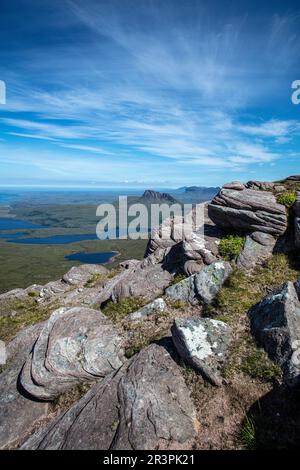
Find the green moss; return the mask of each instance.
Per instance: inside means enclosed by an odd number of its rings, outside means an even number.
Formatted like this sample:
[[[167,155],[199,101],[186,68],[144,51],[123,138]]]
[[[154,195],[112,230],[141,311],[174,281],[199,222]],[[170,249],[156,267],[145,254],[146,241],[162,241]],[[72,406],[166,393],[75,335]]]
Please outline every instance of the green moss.
[[[287,208],[289,208],[295,203],[296,199],[296,192],[294,191],[287,191],[277,196],[277,201],[278,203],[283,205]]]
[[[175,275],[173,279],[171,281],[169,285],[170,286],[171,286],[180,282],[187,278],[188,277],[184,274],[178,274],[176,275]]]
[[[113,321],[120,320],[125,317],[129,314],[139,309],[144,306],[148,302],[142,297],[129,297],[123,299],[117,303],[109,302],[102,310],[105,315]]]
[[[234,259],[239,255],[243,248],[245,243],[245,237],[238,236],[236,235],[228,235],[220,240],[219,251],[221,255],[222,256],[227,259]]]
[[[265,351],[254,346],[254,347],[248,349],[246,356],[242,357],[240,369],[246,374],[253,378],[257,378],[261,380],[273,382],[275,380],[280,381],[282,377],[282,372],[279,366],[275,364],[270,360]]]

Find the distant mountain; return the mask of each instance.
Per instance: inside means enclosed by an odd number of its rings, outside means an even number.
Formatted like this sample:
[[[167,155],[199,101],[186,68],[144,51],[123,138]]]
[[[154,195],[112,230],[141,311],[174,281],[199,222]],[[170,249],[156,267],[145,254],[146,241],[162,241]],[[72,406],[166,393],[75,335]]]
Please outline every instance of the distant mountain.
[[[164,192],[164,193],[152,190],[146,190],[143,194],[139,199],[140,204],[141,203],[167,203],[172,204],[177,202],[175,198],[169,194]]]

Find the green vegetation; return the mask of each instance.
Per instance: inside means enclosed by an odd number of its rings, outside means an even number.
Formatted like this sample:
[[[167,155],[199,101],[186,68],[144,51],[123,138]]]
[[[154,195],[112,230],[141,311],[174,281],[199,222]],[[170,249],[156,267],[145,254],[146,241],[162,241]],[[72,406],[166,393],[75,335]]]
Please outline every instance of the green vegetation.
[[[277,201],[278,203],[283,205],[287,208],[289,209],[295,202],[296,200],[296,192],[294,191],[286,191],[288,192],[284,192],[277,196]]]
[[[253,341],[250,341],[254,344],[249,344],[249,348],[242,357],[240,367],[241,371],[253,378],[261,379],[261,380],[273,382],[275,380],[280,381],[282,378],[282,372],[279,366],[273,363],[269,358],[265,351],[262,349],[257,348]]]
[[[113,321],[117,321],[122,319],[131,313],[139,309],[144,306],[148,302],[142,297],[129,297],[123,299],[116,303],[110,301],[106,305],[102,310],[105,315]]]
[[[245,243],[245,238],[240,236],[234,235],[228,235],[221,239],[219,247],[220,254],[226,259],[230,260],[234,259],[239,255],[243,248]]]
[[[255,428],[254,421],[251,416],[245,419],[241,429],[240,432],[240,440],[244,447],[248,450],[252,450],[255,448],[256,444],[256,432]]]
[[[176,274],[172,280],[171,281],[169,286],[171,286],[180,282],[187,278],[186,274],[182,274],[184,273],[180,274]]]

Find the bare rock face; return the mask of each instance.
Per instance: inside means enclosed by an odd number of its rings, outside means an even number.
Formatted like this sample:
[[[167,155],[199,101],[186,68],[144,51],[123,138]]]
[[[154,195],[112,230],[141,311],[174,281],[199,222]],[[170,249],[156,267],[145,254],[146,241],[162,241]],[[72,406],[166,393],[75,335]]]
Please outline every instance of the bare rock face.
[[[251,233],[257,231],[267,233],[276,236],[280,236],[286,231],[287,225],[287,218],[285,206],[277,203],[275,198],[272,193],[265,191],[258,191],[250,189],[239,190],[222,188],[218,194],[209,205],[208,212],[210,217],[214,223],[225,231],[234,232]]]
[[[300,282],[294,283],[288,282],[279,289],[266,297],[260,302],[250,309],[249,314],[251,325],[251,331],[257,341],[266,351],[272,360],[282,368],[285,382],[291,386],[299,386],[300,382],[300,304],[299,300],[300,294]]]
[[[44,324],[37,324],[21,331],[6,347],[7,353],[7,366],[4,371],[0,374],[0,449],[10,448],[23,441],[38,422],[47,416],[48,408],[48,404],[32,400],[18,390],[18,379],[19,373],[39,334]]]
[[[275,186],[276,185],[272,182],[266,182],[251,180],[246,183],[245,187],[249,189],[264,191],[272,191]]]
[[[214,298],[228,277],[232,270],[230,263],[223,261],[218,261],[208,266],[206,266],[199,272],[167,288],[165,292],[166,296],[174,300],[180,300],[191,303],[192,305],[196,305],[200,303],[208,304],[211,303]]]
[[[300,247],[300,191],[298,191],[297,194],[297,199],[293,207],[294,217],[295,215],[294,222],[295,244],[295,246],[298,250]]]
[[[117,334],[111,322],[99,311],[81,307],[62,308],[55,311],[44,326],[34,346],[32,351],[23,368],[20,378],[21,384],[29,394],[41,400],[50,400],[81,382],[94,380],[98,377],[103,377],[120,367],[124,359],[123,350],[121,344],[121,339]]]
[[[126,363],[122,367],[117,373],[111,375],[95,386],[79,401],[52,423],[32,436],[22,447],[22,449],[64,449],[119,450],[141,450],[189,448],[192,444],[195,433],[196,420],[195,411],[179,368],[164,347],[153,344],[142,351]]]
[[[158,313],[162,313],[166,310],[167,306],[163,298],[157,298],[152,302],[146,305],[140,309],[132,313],[127,316],[127,320],[132,321],[145,319],[153,315]]]
[[[73,267],[63,276],[62,280],[66,283],[73,286],[82,286],[94,275],[108,274],[108,269],[103,266],[99,265],[87,264],[81,264],[83,265]]]
[[[214,385],[222,385],[221,369],[225,361],[228,348],[231,338],[231,329],[226,323],[208,318],[189,318],[187,319],[176,319],[172,327],[172,337],[174,345],[181,358],[197,370],[208,380]]]
[[[269,234],[261,232],[254,232],[250,235],[247,235],[245,244],[243,249],[237,259],[237,266],[242,269],[246,270],[250,270],[254,268],[259,264],[266,260],[272,255],[276,242],[276,238]]]

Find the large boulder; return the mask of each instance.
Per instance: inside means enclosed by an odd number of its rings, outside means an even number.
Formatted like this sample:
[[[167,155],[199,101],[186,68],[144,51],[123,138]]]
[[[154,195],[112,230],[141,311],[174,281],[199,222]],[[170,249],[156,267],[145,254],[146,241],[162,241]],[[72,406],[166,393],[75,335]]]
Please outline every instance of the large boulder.
[[[218,261],[216,262],[204,267],[201,271],[167,288],[165,292],[166,296],[174,300],[180,300],[191,303],[192,305],[196,305],[200,303],[210,304],[232,271],[230,263],[223,261]]]
[[[295,204],[293,205],[294,219],[294,224],[295,242],[295,247],[298,249],[300,249],[300,191],[298,191],[297,194],[297,198]]]
[[[124,359],[124,354],[121,340],[110,321],[100,311],[81,307],[61,308],[54,312],[44,326],[22,370],[20,381],[24,389],[31,395],[42,400],[50,400],[81,382],[94,380],[99,377],[103,377],[120,367]]]
[[[7,359],[7,364],[4,370],[0,375],[0,449],[15,447],[27,437],[30,432],[34,429],[35,425],[47,417],[48,411],[48,404],[44,402],[40,402],[36,400],[31,400],[27,395],[20,392],[18,385],[18,377],[21,369],[25,361],[44,324],[40,323],[23,329],[6,347]]]
[[[173,342],[176,349],[181,358],[192,366],[204,376],[208,380],[213,384],[220,386],[222,383],[221,371],[224,364],[231,339],[231,328],[225,323],[214,319],[194,317],[185,319],[176,319],[171,329]]]
[[[257,231],[271,234],[275,236],[280,236],[286,231],[287,225],[287,216],[285,206],[277,203],[276,199],[272,193],[264,191],[258,191],[250,189],[239,190],[222,188],[218,194],[209,205],[208,212],[210,217],[215,224],[227,232],[251,233]]]
[[[275,183],[271,182],[265,182],[254,180],[249,180],[245,185],[246,188],[249,189],[264,191],[271,191],[274,189]]]
[[[86,264],[81,264],[83,265],[73,267],[63,276],[62,280],[66,283],[73,286],[83,286],[94,276],[107,274],[109,271],[105,267],[100,265]]]
[[[141,450],[189,448],[192,444],[195,433],[196,420],[195,411],[179,367],[178,367],[164,347],[153,344],[140,352],[129,361],[115,374],[111,375],[95,386],[79,401],[45,428],[40,430],[23,445],[22,449],[65,449],[120,450]]]
[[[271,235],[267,233],[259,232],[253,232],[251,235],[247,235],[244,247],[237,259],[237,266],[242,269],[246,270],[250,270],[259,264],[263,263],[266,260],[272,255],[276,242],[276,238]]]
[[[270,358],[282,368],[285,382],[292,386],[300,384],[300,304],[299,300],[300,292],[300,284],[298,280],[298,283],[287,282],[283,286],[266,297],[260,302],[250,309],[249,314],[251,325],[251,331],[260,346],[264,347]]]

